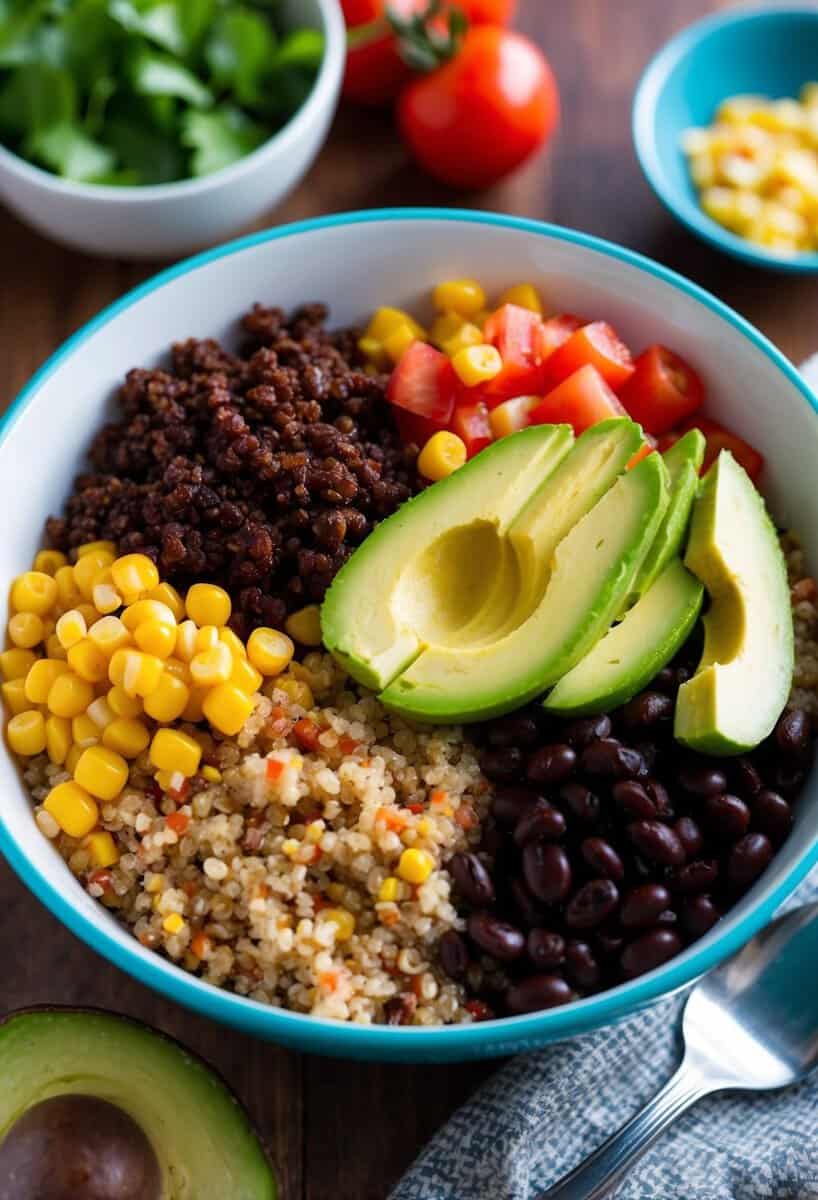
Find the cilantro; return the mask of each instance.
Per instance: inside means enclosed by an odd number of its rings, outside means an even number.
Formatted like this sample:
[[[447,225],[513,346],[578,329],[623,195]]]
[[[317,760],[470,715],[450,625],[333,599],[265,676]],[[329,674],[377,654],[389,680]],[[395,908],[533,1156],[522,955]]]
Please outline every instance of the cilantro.
[[[256,123],[235,106],[224,104],[210,112],[188,111],[183,119],[182,140],[192,151],[192,172],[194,176],[205,175],[229,165],[253,151],[271,135],[269,128]]]
[[[263,15],[241,6],[223,12],[216,22],[205,46],[205,57],[211,71],[214,85],[223,88],[233,88],[240,103],[254,104],[258,99],[263,76],[275,58],[276,50],[276,38],[269,22]]]
[[[92,140],[75,124],[65,122],[50,125],[32,137],[29,144],[32,155],[48,167],[69,179],[79,181],[92,181],[113,169],[116,158],[112,151]]]

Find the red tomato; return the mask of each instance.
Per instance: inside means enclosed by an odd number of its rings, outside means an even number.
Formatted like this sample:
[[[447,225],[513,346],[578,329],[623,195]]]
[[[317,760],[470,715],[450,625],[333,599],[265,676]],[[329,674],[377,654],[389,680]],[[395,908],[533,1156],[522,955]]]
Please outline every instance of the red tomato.
[[[480,392],[490,407],[512,397],[522,394],[538,394],[542,389],[541,317],[532,311],[513,304],[506,304],[497,309],[484,323],[484,338],[497,348],[503,361],[503,367],[499,374],[488,383],[481,386]]]
[[[493,441],[493,436],[486,405],[482,403],[458,406],[455,410],[450,425],[451,431],[458,435],[465,444],[468,458],[472,457]]]
[[[445,424],[433,421],[393,405],[392,410],[394,419],[402,441],[407,445],[415,444],[420,450],[434,433],[446,428]]]
[[[753,446],[716,422],[704,417],[699,417],[688,421],[679,429],[679,437],[693,427],[699,428],[706,437],[705,455],[701,471],[702,475],[710,468],[722,449],[729,450],[754,482],[758,480],[764,465],[764,458]]]
[[[537,334],[539,356],[543,361],[567,341],[573,333],[586,323],[580,318],[571,314],[560,314],[542,321]]]
[[[657,440],[647,433],[641,447],[637,450],[628,463],[626,469],[629,470],[636,466],[639,462],[650,454],[657,450],[658,446]]]
[[[591,364],[596,368],[612,389],[618,390],[634,372],[633,362],[629,349],[622,343],[610,325],[602,321],[595,321],[576,330],[549,358],[545,368],[546,385],[553,387],[567,378],[584,365]]]
[[[417,340],[409,346],[392,372],[387,389],[387,398],[392,404],[417,416],[445,425],[451,419],[457,382],[457,378],[448,357],[426,343]]]
[[[432,175],[452,187],[470,189],[486,188],[519,166],[551,133],[558,119],[559,103],[557,87],[549,65],[539,48],[520,34],[493,25],[469,28],[458,54],[446,64],[409,84],[399,97],[398,116],[402,135],[419,163]]]
[[[576,435],[603,420],[627,414],[616,396],[597,369],[592,364],[585,364],[546,395],[530,412],[530,424],[551,423],[567,423],[572,425]]]
[[[633,374],[620,393],[622,401],[631,416],[647,430],[655,434],[665,433],[687,418],[700,407],[704,399],[704,388],[698,375],[682,358],[663,346],[657,344],[649,347],[637,357]]]

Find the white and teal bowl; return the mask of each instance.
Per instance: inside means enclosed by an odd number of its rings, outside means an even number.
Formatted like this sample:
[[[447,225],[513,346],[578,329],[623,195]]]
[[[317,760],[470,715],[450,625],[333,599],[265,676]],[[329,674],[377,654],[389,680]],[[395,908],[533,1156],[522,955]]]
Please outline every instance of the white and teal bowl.
[[[446,210],[392,210],[343,215],[267,231],[198,256],[157,276],[108,308],[77,333],[40,369],[15,402],[0,428],[0,509],[5,515],[0,550],[0,577],[8,582],[28,566],[41,540],[45,517],[61,508],[95,431],[110,414],[113,394],[128,367],[161,363],[171,341],[192,336],[234,339],[237,317],[256,300],[288,307],[312,300],[329,301],[335,323],[362,322],[378,304],[425,306],[432,283],[446,277],[478,276],[492,293],[519,279],[537,282],[551,307],[608,319],[636,350],[655,341],[666,343],[696,365],[708,385],[708,412],[756,445],[766,456],[764,488],[777,521],[802,533],[809,563],[818,567],[818,491],[814,484],[818,450],[818,403],[795,369],[760,333],[711,295],[648,259],[583,234],[505,216]],[[655,971],[602,994],[545,1012],[477,1024],[436,1028],[362,1027],[304,1016],[263,1005],[209,986],[143,947],[82,890],[52,846],[39,834],[14,761],[0,754],[0,849],[29,888],[70,930],[119,967],[170,998],[220,1022],[299,1049],[342,1056],[388,1060],[458,1060],[524,1051],[614,1022],[682,986],[727,957],[760,928],[818,859],[818,787],[812,778],[799,801],[794,831],[760,881],[704,939]]]

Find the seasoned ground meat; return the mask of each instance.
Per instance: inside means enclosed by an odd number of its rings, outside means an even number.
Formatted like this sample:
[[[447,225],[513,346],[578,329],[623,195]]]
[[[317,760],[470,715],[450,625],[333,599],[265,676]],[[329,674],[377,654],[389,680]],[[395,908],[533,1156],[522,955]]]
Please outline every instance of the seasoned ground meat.
[[[325,328],[326,308],[316,303],[296,310],[288,320],[281,309],[256,306],[241,322],[246,344],[235,355],[211,339],[174,344],[170,370],[131,369],[119,394],[125,418],[101,429],[90,449],[91,472],[79,476],[63,516],[48,519],[50,541],[64,552],[99,537],[115,540],[121,552],[143,551],[156,560],[162,576],[183,587],[198,578],[221,583],[230,590],[234,603],[233,625],[243,637],[257,624],[279,625],[287,612],[320,599],[343,562],[377,522],[395,510],[418,487],[413,454],[400,443],[385,396],[386,376],[369,376],[359,366],[354,332],[329,333]]]

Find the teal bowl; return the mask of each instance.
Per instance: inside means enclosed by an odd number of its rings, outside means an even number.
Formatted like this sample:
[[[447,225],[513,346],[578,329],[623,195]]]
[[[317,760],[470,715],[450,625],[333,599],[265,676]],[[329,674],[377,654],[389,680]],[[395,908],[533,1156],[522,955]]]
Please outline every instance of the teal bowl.
[[[632,114],[632,130],[637,157],[651,187],[669,211],[695,234],[730,255],[761,267],[790,272],[818,272],[818,253],[804,253],[788,257],[772,253],[724,229],[701,210],[680,143],[683,132],[689,127],[710,125],[720,102],[735,94],[764,94],[773,98],[796,97],[802,84],[818,77],[818,7],[739,9],[698,21],[668,42],[648,64],[635,91]]]

